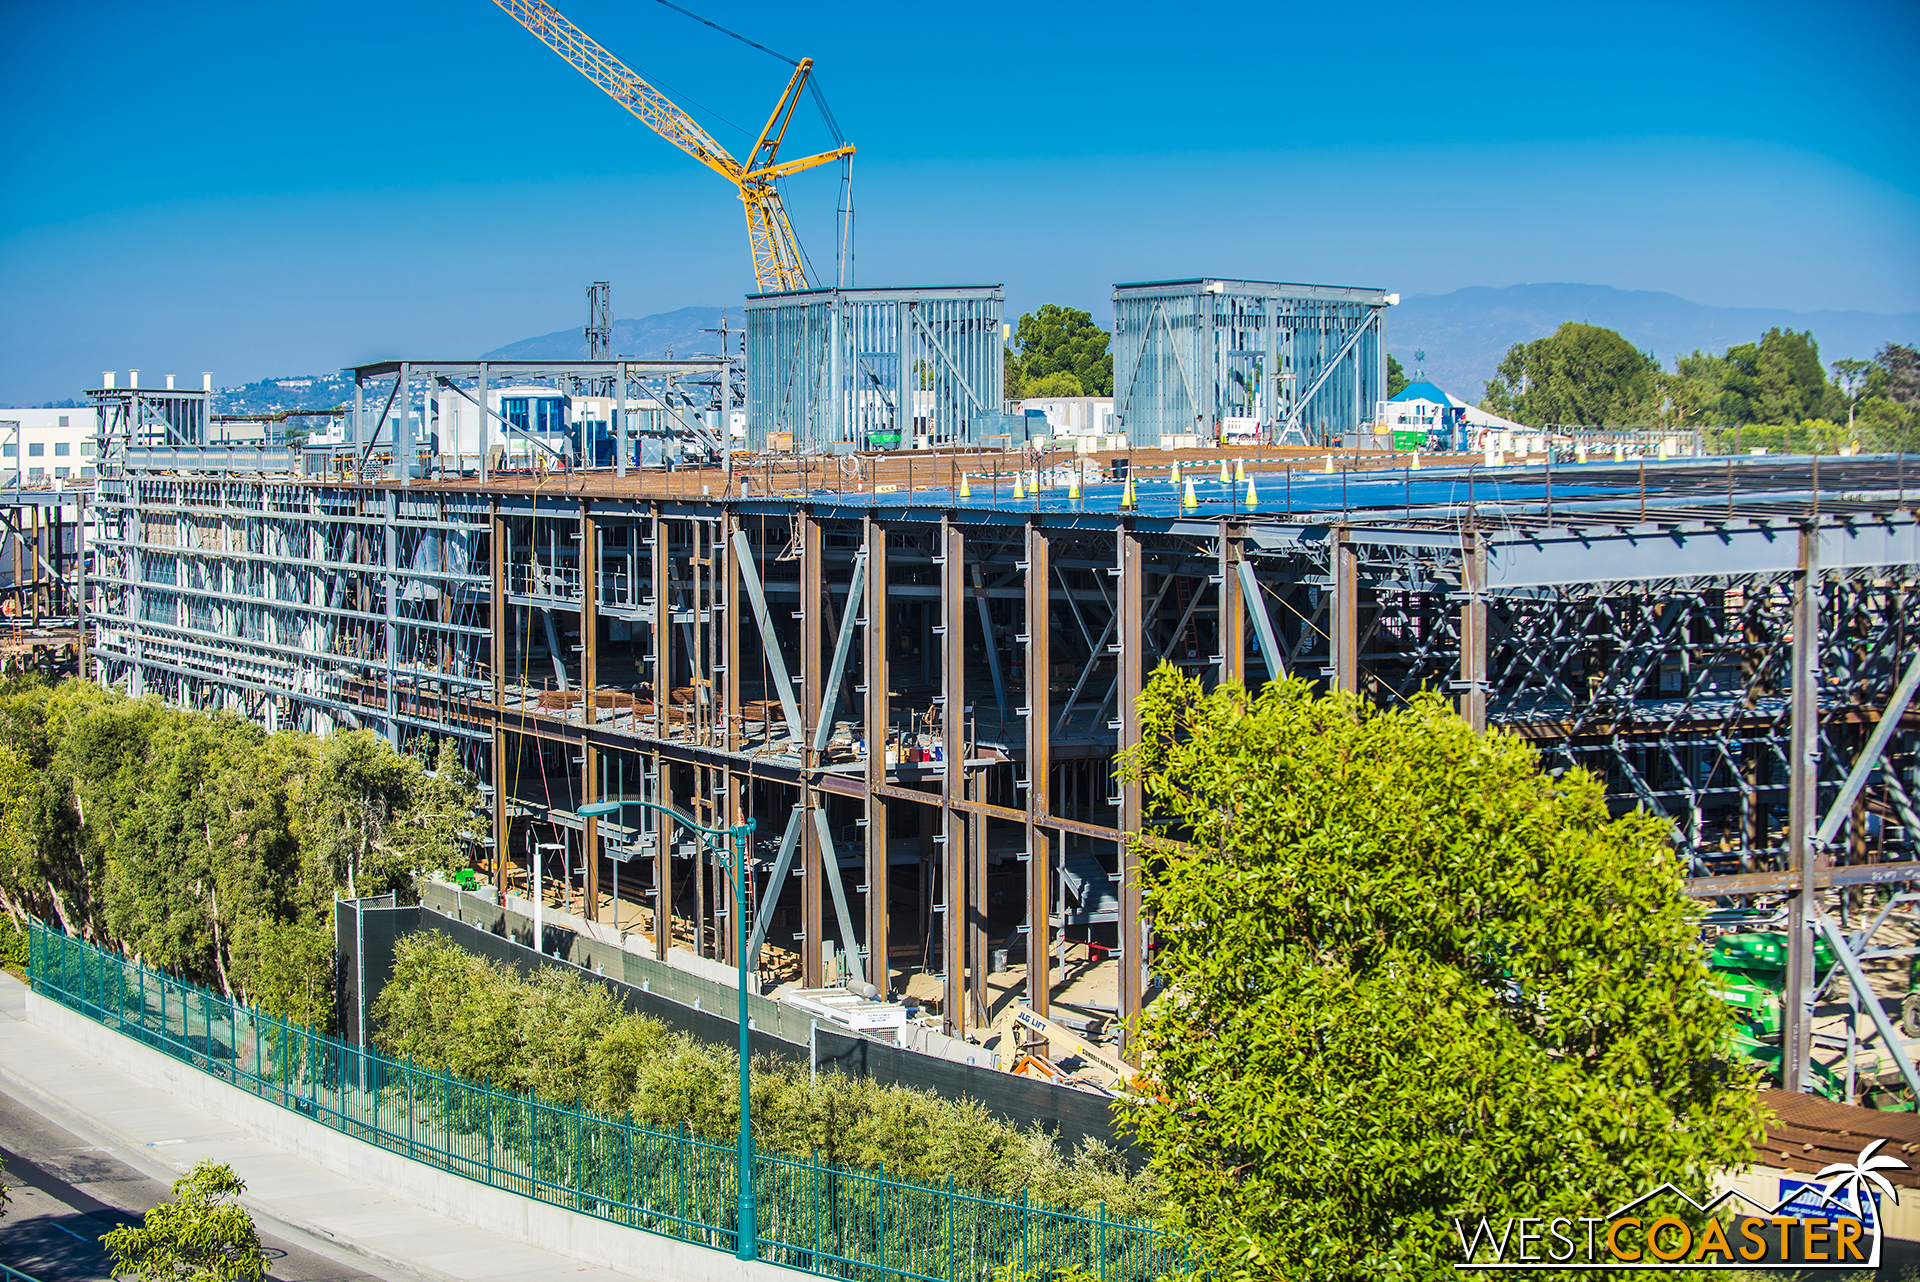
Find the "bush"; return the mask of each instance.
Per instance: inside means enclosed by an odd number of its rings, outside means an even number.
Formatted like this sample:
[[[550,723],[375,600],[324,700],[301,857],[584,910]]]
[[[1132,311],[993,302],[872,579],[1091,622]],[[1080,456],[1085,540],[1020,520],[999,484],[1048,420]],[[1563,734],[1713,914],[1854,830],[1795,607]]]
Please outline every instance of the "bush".
[[[546,968],[532,978],[464,951],[441,934],[421,931],[398,942],[394,973],[371,1009],[378,1046],[389,1055],[513,1092],[526,1092],[669,1133],[684,1124],[695,1135],[724,1141],[738,1132],[736,1053],[672,1032],[658,1021],[626,1011],[607,989],[574,973]],[[950,1174],[960,1186],[1008,1198],[1024,1192],[1039,1202],[1091,1211],[1104,1202],[1109,1215],[1151,1220],[1161,1206],[1160,1184],[1153,1175],[1132,1176],[1115,1150],[1093,1143],[1065,1156],[1046,1132],[1017,1128],[990,1116],[977,1101],[949,1101],[934,1095],[826,1071],[813,1078],[803,1067],[761,1059],[751,1069],[755,1142],[790,1156],[812,1154],[842,1167],[885,1170],[893,1179],[942,1185]]]

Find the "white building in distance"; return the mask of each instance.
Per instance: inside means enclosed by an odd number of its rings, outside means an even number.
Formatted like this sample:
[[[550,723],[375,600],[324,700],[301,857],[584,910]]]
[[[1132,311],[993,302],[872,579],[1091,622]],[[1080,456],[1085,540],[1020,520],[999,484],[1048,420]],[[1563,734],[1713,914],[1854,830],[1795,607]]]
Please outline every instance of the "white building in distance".
[[[91,408],[0,408],[0,480],[9,485],[52,487],[66,481],[94,478],[99,426],[97,409]]]

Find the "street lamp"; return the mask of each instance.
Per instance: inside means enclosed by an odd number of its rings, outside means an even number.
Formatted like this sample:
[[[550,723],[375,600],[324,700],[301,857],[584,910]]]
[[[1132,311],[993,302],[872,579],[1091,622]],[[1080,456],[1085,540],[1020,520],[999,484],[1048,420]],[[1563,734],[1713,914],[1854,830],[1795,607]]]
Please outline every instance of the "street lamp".
[[[733,847],[734,917],[738,968],[739,1116],[737,1159],[738,1220],[736,1256],[742,1260],[757,1260],[758,1227],[754,1172],[754,1151],[750,1120],[750,1060],[747,976],[746,873],[749,842],[757,824],[755,820],[723,828],[706,828],[664,805],[643,800],[611,799],[582,805],[575,813],[582,819],[612,815],[629,806],[665,813],[682,825],[708,837],[723,836],[731,838]],[[663,918],[671,919],[666,887],[656,887],[654,930],[659,932]]]

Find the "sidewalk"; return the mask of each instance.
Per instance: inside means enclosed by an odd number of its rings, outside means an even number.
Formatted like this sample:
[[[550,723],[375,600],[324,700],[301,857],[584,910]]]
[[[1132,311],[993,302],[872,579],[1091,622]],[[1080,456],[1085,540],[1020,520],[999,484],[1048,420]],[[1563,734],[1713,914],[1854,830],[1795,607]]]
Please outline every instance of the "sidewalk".
[[[630,1275],[595,1266],[461,1223],[309,1163],[99,1061],[74,1044],[25,1020],[25,987],[10,974],[0,973],[0,1079],[17,1098],[143,1173],[170,1182],[204,1156],[231,1166],[249,1185],[245,1202],[264,1228],[396,1282],[510,1282],[568,1277],[590,1282],[624,1282]]]

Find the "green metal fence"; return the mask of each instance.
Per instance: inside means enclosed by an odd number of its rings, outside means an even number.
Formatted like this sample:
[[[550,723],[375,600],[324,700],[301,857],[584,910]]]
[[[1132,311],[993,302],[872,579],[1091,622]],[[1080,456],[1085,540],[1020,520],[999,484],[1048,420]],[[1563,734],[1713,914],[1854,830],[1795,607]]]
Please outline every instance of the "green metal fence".
[[[331,1128],[433,1167],[600,1218],[730,1252],[737,1242],[736,1156],[732,1143],[657,1131],[407,1064],[249,1008],[35,923],[30,930],[30,977],[34,992],[198,1069]],[[867,1281],[979,1282],[1000,1266],[1039,1280],[1071,1268],[1109,1282],[1146,1282],[1183,1269],[1179,1244],[1152,1226],[941,1188],[905,1184],[879,1174],[761,1152],[755,1170],[760,1258],[818,1274]]]

